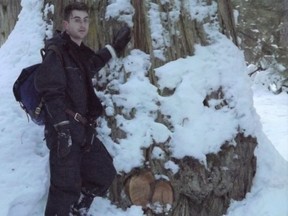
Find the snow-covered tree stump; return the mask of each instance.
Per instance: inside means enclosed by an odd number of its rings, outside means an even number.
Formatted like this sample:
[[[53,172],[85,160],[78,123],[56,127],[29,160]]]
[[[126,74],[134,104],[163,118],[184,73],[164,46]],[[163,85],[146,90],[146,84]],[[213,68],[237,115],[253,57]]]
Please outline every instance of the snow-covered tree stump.
[[[145,156],[145,162],[142,167],[136,168],[129,173],[118,175],[111,189],[111,199],[121,207],[126,208],[134,204],[142,206],[147,215],[171,215],[176,216],[201,215],[221,215],[225,214],[231,200],[242,200],[250,190],[252,185],[252,181],[256,171],[256,158],[254,155],[254,150],[257,144],[257,140],[250,136],[246,136],[240,131],[233,140],[228,141],[221,146],[221,150],[216,154],[212,153],[206,155],[207,159],[206,166],[201,163],[192,157],[185,157],[181,159],[171,158],[167,143],[154,143],[147,149],[142,149]],[[222,99],[214,97],[222,94],[219,90],[209,95],[203,102],[207,107],[210,99]],[[174,166],[178,167],[176,171],[166,165],[170,163]],[[159,154],[157,159],[153,151]],[[222,104],[216,108],[221,109]],[[155,180],[155,176],[159,178]]]

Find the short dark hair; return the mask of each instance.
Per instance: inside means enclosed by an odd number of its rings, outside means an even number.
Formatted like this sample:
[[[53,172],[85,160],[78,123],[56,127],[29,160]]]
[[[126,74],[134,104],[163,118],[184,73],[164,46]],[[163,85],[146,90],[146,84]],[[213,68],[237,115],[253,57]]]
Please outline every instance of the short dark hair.
[[[73,10],[77,10],[84,11],[88,13],[89,9],[88,5],[83,2],[71,2],[73,3],[69,3],[64,9],[64,20],[68,21],[70,17],[71,13]]]

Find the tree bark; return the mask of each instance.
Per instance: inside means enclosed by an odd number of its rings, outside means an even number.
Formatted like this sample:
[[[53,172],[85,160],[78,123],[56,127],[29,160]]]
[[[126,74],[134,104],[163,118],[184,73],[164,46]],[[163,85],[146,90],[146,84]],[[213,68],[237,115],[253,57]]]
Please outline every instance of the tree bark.
[[[21,8],[20,5],[20,1],[2,0],[0,0],[0,47],[5,42],[16,23],[17,19],[19,13]]]
[[[286,56],[287,50],[288,14],[287,10],[288,8],[288,4],[286,0],[277,0],[273,1],[269,0],[249,0],[245,1],[239,0],[232,0],[234,6],[239,13],[238,20],[238,24],[236,29],[237,33],[241,40],[240,48],[245,51],[245,58],[249,63],[258,64],[262,61],[269,60],[269,58],[282,64],[286,67],[288,66],[288,61]],[[273,60],[269,66],[274,64]]]

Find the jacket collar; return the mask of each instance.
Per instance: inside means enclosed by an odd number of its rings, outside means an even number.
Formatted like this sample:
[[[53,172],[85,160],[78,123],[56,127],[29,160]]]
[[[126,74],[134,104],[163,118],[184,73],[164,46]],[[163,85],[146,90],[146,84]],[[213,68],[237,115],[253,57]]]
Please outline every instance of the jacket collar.
[[[64,31],[62,34],[62,38],[67,42],[68,46],[70,46],[72,48],[77,50],[78,49],[85,49],[85,46],[83,42],[82,42],[80,46],[77,44],[71,39],[70,35],[69,35]]]

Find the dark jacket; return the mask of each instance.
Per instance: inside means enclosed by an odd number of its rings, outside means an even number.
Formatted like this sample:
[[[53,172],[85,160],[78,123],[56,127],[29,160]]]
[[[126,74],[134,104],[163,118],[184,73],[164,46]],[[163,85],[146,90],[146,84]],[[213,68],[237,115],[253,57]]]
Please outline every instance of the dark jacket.
[[[109,61],[112,56],[107,48],[103,48],[96,53],[82,43],[80,47],[70,39],[70,36],[65,33],[59,33],[45,43],[46,48],[53,44],[58,47],[62,55],[62,59],[54,51],[49,50],[40,68],[37,73],[35,80],[35,85],[38,92],[43,96],[46,110],[46,125],[48,127],[63,121],[69,120],[71,129],[72,140],[81,142],[84,138],[85,128],[82,124],[74,120],[71,116],[67,115],[65,111],[67,108],[88,118],[96,118],[104,111],[100,101],[95,94],[92,84],[92,77]]]

